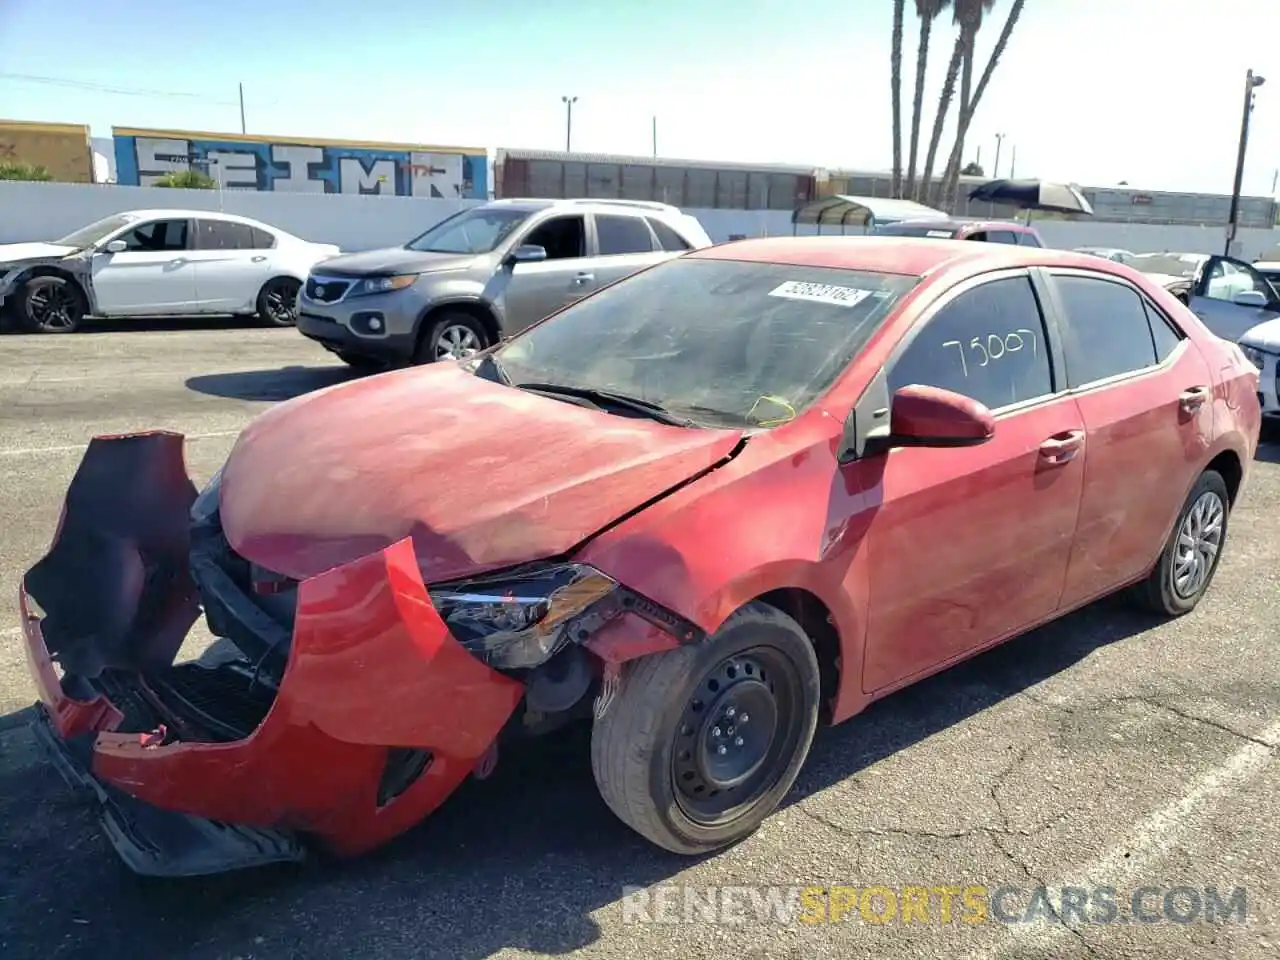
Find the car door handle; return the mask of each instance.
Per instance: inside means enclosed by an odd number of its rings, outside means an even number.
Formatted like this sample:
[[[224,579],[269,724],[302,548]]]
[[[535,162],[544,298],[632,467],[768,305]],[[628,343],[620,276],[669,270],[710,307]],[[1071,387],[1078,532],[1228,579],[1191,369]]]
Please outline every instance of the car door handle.
[[[267,257],[263,255],[256,255],[251,258],[251,262],[258,263],[267,260]]]
[[[1054,435],[1042,442],[1039,448],[1040,457],[1049,464],[1057,465],[1064,464],[1074,459],[1084,445],[1085,435],[1083,431],[1074,430]]]
[[[594,281],[595,278],[593,273],[585,272],[581,272],[575,275],[574,282],[577,285],[582,285]]]
[[[1211,389],[1207,386],[1200,385],[1186,390],[1179,396],[1180,409],[1188,413],[1192,413],[1198,410],[1210,397],[1212,393]]]

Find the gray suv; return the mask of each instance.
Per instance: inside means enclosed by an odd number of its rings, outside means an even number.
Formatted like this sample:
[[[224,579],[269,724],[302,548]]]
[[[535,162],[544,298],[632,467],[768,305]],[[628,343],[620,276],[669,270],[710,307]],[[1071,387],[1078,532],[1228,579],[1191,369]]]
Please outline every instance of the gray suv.
[[[669,205],[635,200],[496,200],[456,213],[401,247],[350,254],[327,259],[311,272],[300,294],[297,329],[355,367],[376,367],[466,357],[519,331],[606,284],[685,251],[712,245],[698,220]]]

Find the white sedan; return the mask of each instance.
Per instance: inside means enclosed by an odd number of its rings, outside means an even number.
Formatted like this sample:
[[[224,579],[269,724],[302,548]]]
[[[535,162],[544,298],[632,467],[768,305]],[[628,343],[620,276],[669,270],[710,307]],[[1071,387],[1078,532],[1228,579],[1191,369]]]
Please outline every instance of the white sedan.
[[[187,210],[136,210],[109,216],[55,241],[0,245],[0,309],[13,316],[21,329],[41,333],[72,333],[86,316],[131,317],[166,315],[255,315],[271,326],[291,326],[296,320],[297,293],[314,264],[340,253],[338,246],[310,242],[258,221],[230,214]]]

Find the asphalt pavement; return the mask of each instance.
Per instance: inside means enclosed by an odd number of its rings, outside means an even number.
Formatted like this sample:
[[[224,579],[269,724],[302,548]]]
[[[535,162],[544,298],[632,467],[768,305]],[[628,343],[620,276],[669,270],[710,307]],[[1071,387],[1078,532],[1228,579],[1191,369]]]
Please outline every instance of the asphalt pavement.
[[[503,757],[493,778],[468,785],[431,819],[384,851],[356,862],[313,861],[301,866],[188,882],[139,881],[118,862],[90,814],[45,763],[26,729],[34,693],[20,650],[13,601],[0,602],[0,955],[7,960],[118,956],[206,960],[316,958],[747,958],[1273,958],[1280,954],[1280,763],[1280,671],[1276,595],[1280,575],[1280,446],[1267,443],[1232,521],[1225,556],[1209,598],[1188,618],[1159,623],[1109,599],[895,696],[839,727],[822,732],[794,794],[754,837],[719,855],[691,861],[656,851],[617,822],[595,793],[582,732]],[[153,324],[59,337],[0,336],[0,596],[13,597],[20,576],[46,549],[67,484],[91,435],[158,426],[186,433],[189,469],[200,484],[214,472],[249,419],[275,402],[352,376],[295,332],[214,323]],[[1058,922],[1064,898],[1088,905],[1070,924]],[[1116,916],[1100,908],[1113,887]]]

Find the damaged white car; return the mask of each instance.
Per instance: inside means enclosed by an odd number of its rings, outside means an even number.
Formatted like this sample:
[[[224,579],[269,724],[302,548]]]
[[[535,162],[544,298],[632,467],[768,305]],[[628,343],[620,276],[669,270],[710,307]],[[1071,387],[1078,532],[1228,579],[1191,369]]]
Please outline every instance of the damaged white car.
[[[0,245],[0,310],[22,330],[34,333],[68,333],[77,330],[86,316],[131,317],[178,315],[254,315],[271,326],[292,326],[296,320],[297,293],[313,265],[340,253],[338,246],[305,241],[275,227],[244,217],[207,211],[137,210],[112,215],[54,241]]]

